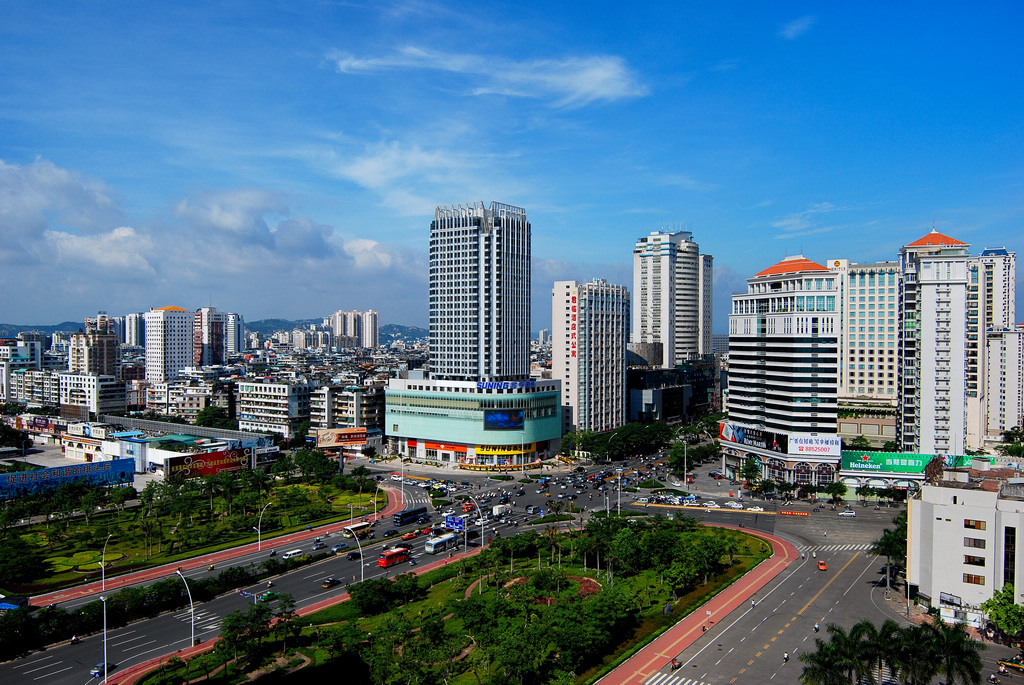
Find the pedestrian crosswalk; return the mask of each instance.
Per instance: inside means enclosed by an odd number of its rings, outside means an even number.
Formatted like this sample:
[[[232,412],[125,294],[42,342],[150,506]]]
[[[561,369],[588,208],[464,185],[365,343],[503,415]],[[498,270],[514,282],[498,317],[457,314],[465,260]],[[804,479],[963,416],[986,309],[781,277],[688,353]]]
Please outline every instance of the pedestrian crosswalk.
[[[873,544],[867,544],[826,545],[810,546],[804,546],[797,548],[802,552],[828,552],[851,551],[869,551],[873,548]]]
[[[196,628],[204,631],[219,629],[221,618],[217,615],[204,610],[195,611],[195,624]],[[186,610],[175,615],[175,618],[185,623],[191,623],[191,615],[190,611]]]
[[[670,673],[659,672],[643,683],[646,685],[707,685],[705,682],[679,675],[675,675]]]

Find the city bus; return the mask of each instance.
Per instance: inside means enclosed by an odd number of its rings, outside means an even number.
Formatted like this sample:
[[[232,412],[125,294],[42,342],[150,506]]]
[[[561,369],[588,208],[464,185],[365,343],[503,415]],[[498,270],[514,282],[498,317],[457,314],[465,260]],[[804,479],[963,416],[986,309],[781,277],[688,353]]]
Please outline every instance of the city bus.
[[[411,560],[411,554],[409,550],[405,548],[396,548],[391,550],[387,550],[381,553],[378,558],[378,566],[387,568],[394,565]]]
[[[428,516],[427,507],[421,506],[408,509],[395,513],[393,519],[393,525],[397,527],[403,526],[409,523],[415,522],[419,518]]]
[[[371,522],[359,522],[345,527],[342,531],[343,536],[347,538],[355,538],[364,539],[370,531],[371,526]]]
[[[427,539],[424,544],[424,551],[428,554],[436,554],[450,548],[458,547],[459,537],[458,533],[448,533]]]

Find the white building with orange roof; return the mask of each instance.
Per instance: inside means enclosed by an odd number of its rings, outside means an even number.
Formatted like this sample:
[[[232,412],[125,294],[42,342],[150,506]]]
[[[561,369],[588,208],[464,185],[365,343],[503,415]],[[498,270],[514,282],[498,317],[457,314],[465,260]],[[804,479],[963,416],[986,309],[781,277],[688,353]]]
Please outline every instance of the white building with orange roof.
[[[837,433],[837,402],[840,318],[838,277],[826,267],[801,256],[788,257],[748,279],[747,293],[733,294],[729,326],[728,421],[721,424],[719,440],[723,448],[726,475],[736,477],[749,457],[759,459],[762,477],[799,484],[827,485],[835,480],[842,450]]]
[[[144,314],[146,353],[146,380],[152,383],[165,383],[180,377],[182,369],[193,365],[192,356],[193,312],[179,307],[170,306],[151,309]]]
[[[902,452],[944,455],[963,455],[966,448],[966,389],[968,346],[968,329],[969,244],[934,231],[902,248],[900,252],[901,285],[900,292],[900,379],[897,442]]]

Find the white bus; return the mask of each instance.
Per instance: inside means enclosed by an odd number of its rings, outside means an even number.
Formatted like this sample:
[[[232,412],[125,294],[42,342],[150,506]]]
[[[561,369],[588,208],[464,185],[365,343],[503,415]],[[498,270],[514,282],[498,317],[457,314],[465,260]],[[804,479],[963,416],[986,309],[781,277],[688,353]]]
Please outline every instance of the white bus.
[[[458,547],[459,537],[458,533],[453,532],[430,538],[424,544],[424,551],[428,554],[436,554],[450,548]]]
[[[355,538],[364,539],[370,531],[371,526],[371,522],[358,522],[343,528],[342,533],[345,538]]]

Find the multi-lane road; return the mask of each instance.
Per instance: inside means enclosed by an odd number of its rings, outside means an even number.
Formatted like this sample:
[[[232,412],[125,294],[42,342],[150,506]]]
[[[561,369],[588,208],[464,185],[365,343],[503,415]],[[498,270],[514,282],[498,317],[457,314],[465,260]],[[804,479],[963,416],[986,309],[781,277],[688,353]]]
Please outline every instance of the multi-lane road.
[[[713,617],[705,634],[676,657],[684,666],[673,672],[667,668],[646,680],[647,685],[683,685],[731,683],[795,682],[801,669],[797,656],[814,645],[813,623],[823,626],[834,622],[847,628],[864,618],[879,623],[886,618],[899,618],[906,605],[893,598],[885,599],[885,589],[878,584],[885,563],[867,551],[898,510],[855,507],[857,517],[843,518],[829,508],[803,516],[778,515],[773,503],[758,502],[770,512],[737,511],[725,509],[645,507],[650,511],[692,516],[710,523],[722,523],[772,533],[790,541],[805,555],[758,593],[753,606],[747,605],[723,617]],[[117,671],[190,646],[193,635],[204,642],[218,635],[224,615],[243,608],[267,587],[264,582],[195,606],[194,616],[187,608],[106,632],[107,661],[117,664]],[[468,492],[477,498],[507,490],[514,508],[511,517],[518,525],[487,522],[484,536],[513,534],[528,529],[530,522],[550,510],[550,502],[575,494],[575,506],[591,511],[619,506],[616,475],[606,482],[608,492],[577,488],[565,481],[552,484],[546,493],[534,486],[458,473],[453,478],[474,483]],[[300,610],[345,593],[345,583],[407,571],[407,565],[391,569],[378,568],[376,559],[384,544],[395,545],[396,539],[364,541],[362,560],[349,560],[345,554],[330,557],[273,579],[275,592],[292,594]],[[82,684],[95,681],[88,674],[92,666],[103,661],[103,635],[85,636],[78,645],[61,645],[0,665],[0,683]],[[308,537],[281,547],[265,540],[262,551],[245,553],[209,572],[205,565],[182,572],[189,581],[205,577],[227,565],[260,564],[274,547],[279,555],[291,548],[310,549],[320,532],[310,530]],[[708,478],[705,467],[699,468],[696,486],[703,495],[725,502],[730,487]],[[405,507],[427,503],[426,491],[411,484],[404,485]],[[91,594],[60,603],[71,610],[99,597]],[[423,561],[423,537],[407,543],[417,560]],[[627,509],[644,508],[623,492],[620,504]],[[320,583],[325,577],[337,577],[343,583],[325,590]],[[378,536],[393,526],[385,518],[374,529]],[[122,588],[122,581],[108,578],[108,590]],[[343,540],[337,533],[322,540],[330,545]],[[817,560],[826,561],[828,571],[818,571]],[[525,512],[528,504],[540,510],[529,516]],[[786,651],[791,657],[787,664],[781,658]],[[436,511],[432,522],[439,523],[441,518]],[[424,526],[408,525],[401,532]],[[482,507],[497,503],[496,497]],[[993,652],[986,658],[994,664]]]

